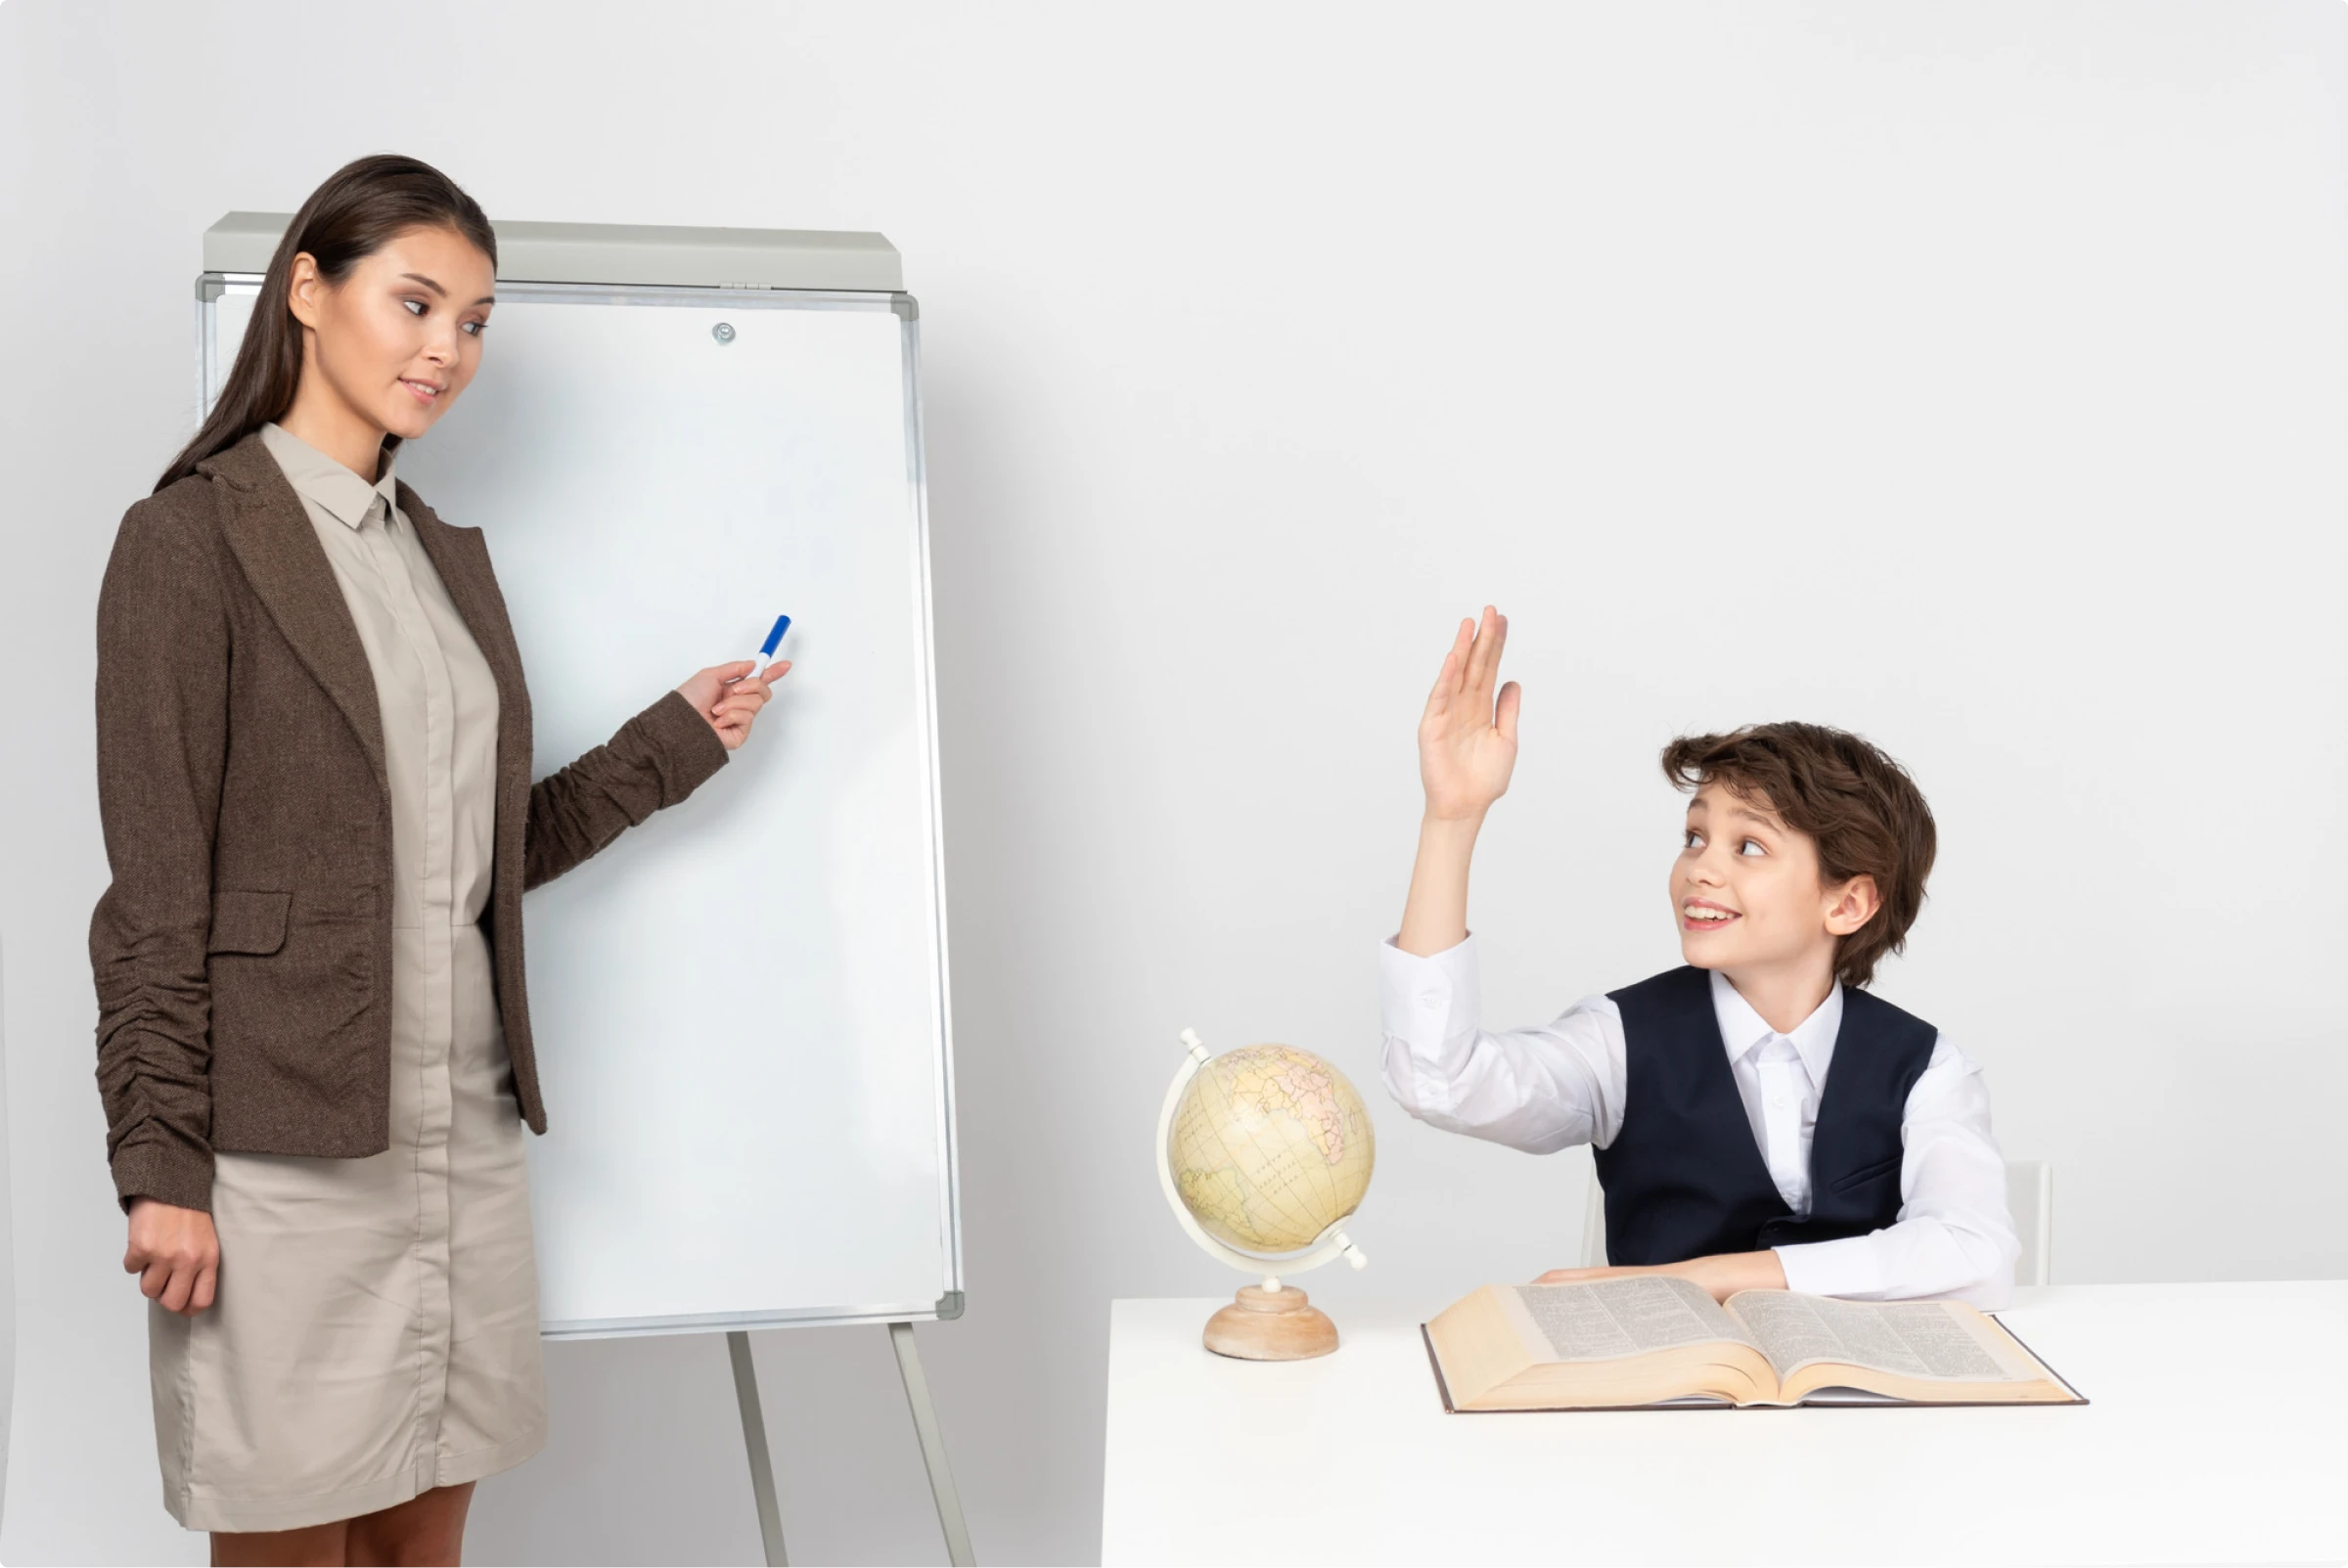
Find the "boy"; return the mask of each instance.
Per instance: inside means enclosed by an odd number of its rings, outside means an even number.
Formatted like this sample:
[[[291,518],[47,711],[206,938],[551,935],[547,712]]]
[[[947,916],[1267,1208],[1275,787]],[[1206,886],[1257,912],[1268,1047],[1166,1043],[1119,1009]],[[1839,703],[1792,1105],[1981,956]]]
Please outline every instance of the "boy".
[[[1742,1288],[1775,1288],[1873,1299],[1948,1295],[1990,1309],[2008,1304],[2017,1249],[1980,1070],[1930,1026],[1862,990],[1879,958],[1902,948],[1934,856],[1934,825],[1923,799],[1898,764],[1857,737],[1812,724],[1773,724],[1673,741],[1661,760],[1674,784],[1694,790],[1668,887],[1688,966],[1576,1005],[1548,1026],[1491,1033],[1477,1026],[1476,965],[1466,923],[1468,871],[1482,817],[1508,785],[1515,755],[1519,686],[1493,687],[1508,623],[1487,605],[1480,625],[1464,620],[1419,727],[1425,814],[1401,932],[1381,946],[1385,1085],[1415,1118],[1537,1153],[1592,1142],[1605,1200],[1608,1269],[1553,1271],[1543,1282],[1632,1273],[1680,1273],[1723,1299]]]

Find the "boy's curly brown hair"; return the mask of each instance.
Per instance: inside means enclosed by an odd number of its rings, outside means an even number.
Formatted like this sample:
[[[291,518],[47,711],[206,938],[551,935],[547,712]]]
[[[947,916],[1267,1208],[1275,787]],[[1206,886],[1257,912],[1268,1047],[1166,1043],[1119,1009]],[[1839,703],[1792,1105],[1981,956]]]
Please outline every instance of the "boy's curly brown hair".
[[[1748,803],[1767,806],[1789,828],[1810,837],[1817,846],[1823,882],[1829,886],[1863,874],[1873,876],[1880,897],[1880,909],[1861,929],[1837,939],[1835,976],[1847,986],[1866,986],[1883,955],[1900,952],[1924,900],[1925,883],[1936,854],[1936,827],[1924,798],[1902,766],[1868,740],[1847,732],[1804,722],[1779,722],[1746,726],[1727,734],[1679,737],[1662,749],[1660,762],[1666,778],[1686,791],[1716,781]]]

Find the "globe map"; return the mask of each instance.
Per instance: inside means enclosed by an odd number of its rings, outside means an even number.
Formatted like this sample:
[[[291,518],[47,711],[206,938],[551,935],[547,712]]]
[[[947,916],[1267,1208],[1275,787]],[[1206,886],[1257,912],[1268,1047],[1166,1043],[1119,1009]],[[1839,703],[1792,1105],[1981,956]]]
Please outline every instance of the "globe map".
[[[1366,1192],[1375,1160],[1373,1126],[1357,1092],[1338,1070],[1307,1052],[1281,1045],[1256,1045],[1228,1052],[1203,1063],[1183,1092],[1168,1132],[1166,1155],[1181,1201],[1209,1233],[1228,1245],[1252,1253],[1277,1254],[1308,1247],[1327,1230],[1354,1213]]]

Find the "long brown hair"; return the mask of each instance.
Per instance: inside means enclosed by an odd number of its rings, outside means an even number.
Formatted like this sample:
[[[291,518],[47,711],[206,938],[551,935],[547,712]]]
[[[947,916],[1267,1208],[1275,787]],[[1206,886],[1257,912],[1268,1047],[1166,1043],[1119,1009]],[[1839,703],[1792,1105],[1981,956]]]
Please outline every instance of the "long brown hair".
[[[303,363],[301,327],[289,308],[290,273],[294,255],[307,251],[330,286],[343,282],[354,264],[401,234],[424,227],[457,231],[496,263],[496,237],[480,206],[441,171],[412,157],[382,153],[355,159],[334,173],[311,194],[289,224],[269,264],[245,336],[223,388],[200,430],[165,470],[154,487],[157,492],[194,471],[199,462],[232,446],[264,424],[283,417],[294,403]],[[382,449],[395,449],[401,437],[389,434]]]

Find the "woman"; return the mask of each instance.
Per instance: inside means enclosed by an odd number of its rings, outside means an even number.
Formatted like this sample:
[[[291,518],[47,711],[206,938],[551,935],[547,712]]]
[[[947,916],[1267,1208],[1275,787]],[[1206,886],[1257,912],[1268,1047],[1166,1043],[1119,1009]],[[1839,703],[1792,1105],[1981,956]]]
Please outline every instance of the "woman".
[[[537,1453],[546,1423],[521,1125],[544,1131],[523,983],[520,897],[697,787],[742,744],[787,664],[703,668],[571,765],[532,784],[529,703],[513,636],[479,530],[447,526],[392,472],[397,446],[430,427],[473,379],[492,306],[496,240],[478,205],[429,165],[386,155],[347,164],[307,200],[277,247],[228,383],[202,430],[121,523],[99,605],[99,784],[113,880],[91,922],[100,1080],[113,1178],[130,1226],[125,1265],[150,1300],[152,1382],[166,1506],[185,1527],[211,1531],[213,1562],[457,1562],[473,1482]]]

